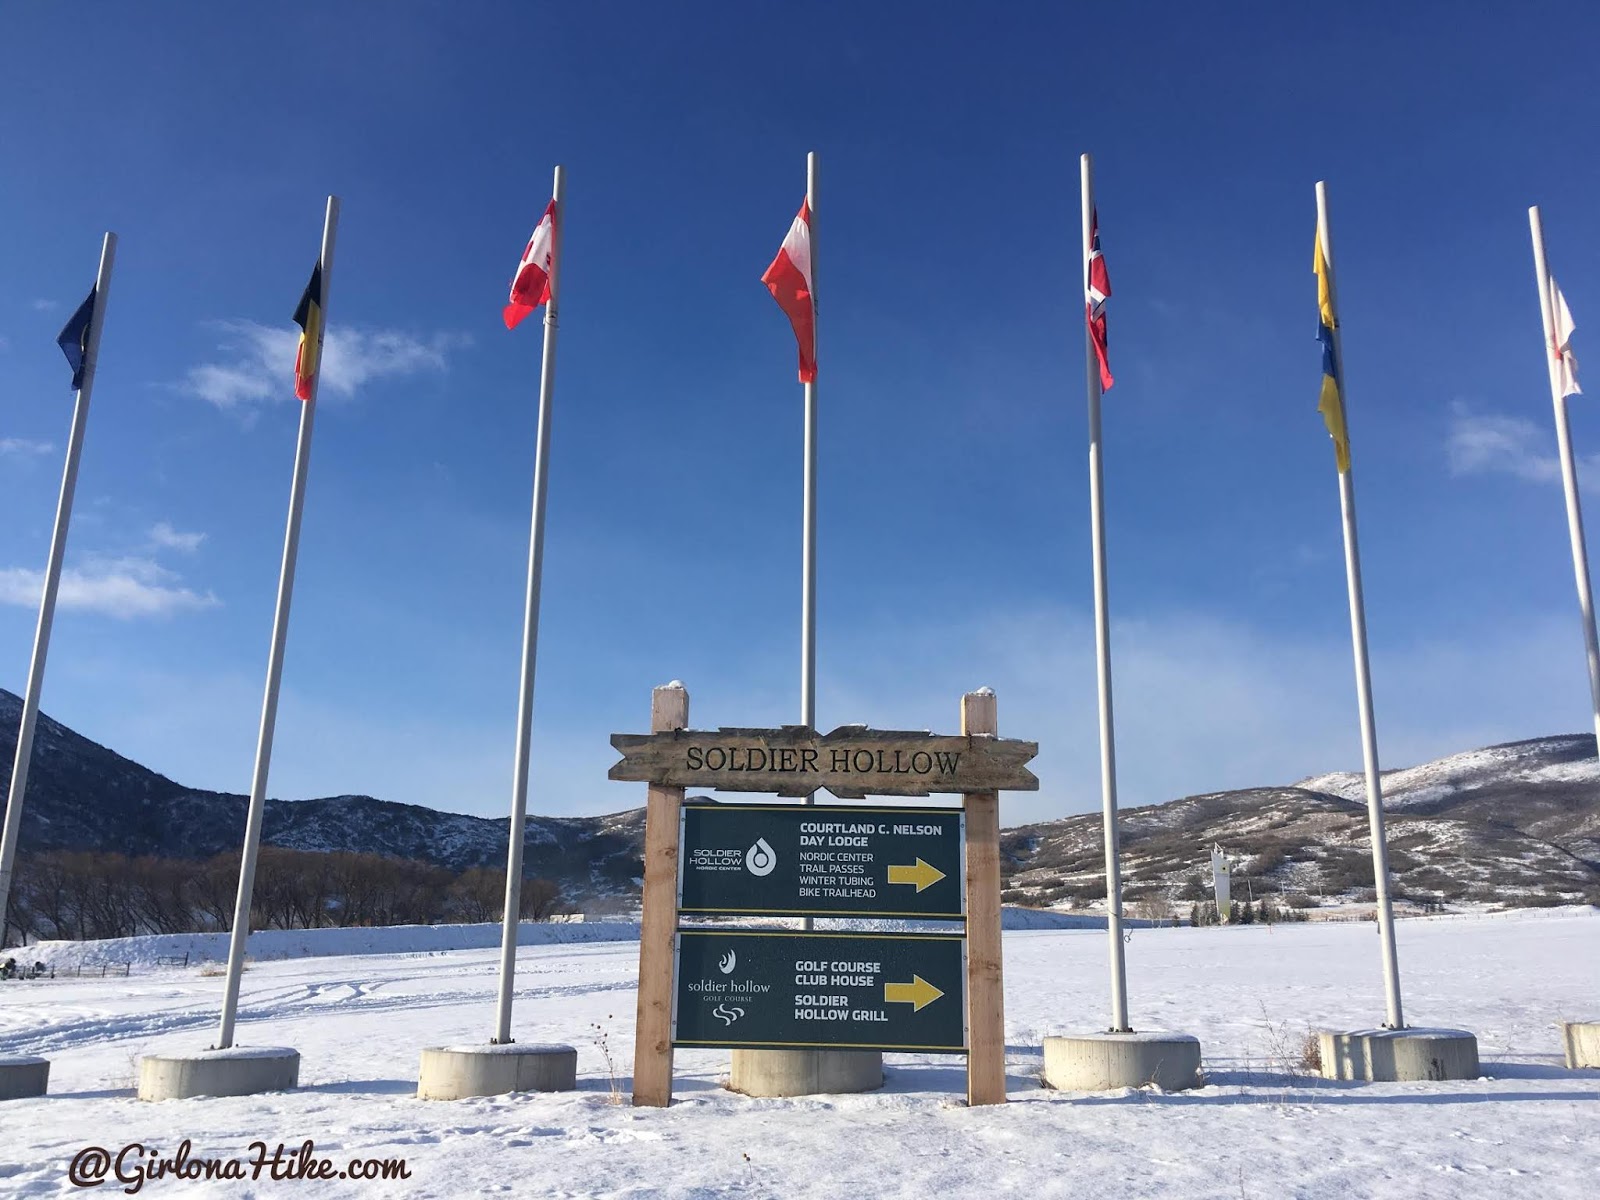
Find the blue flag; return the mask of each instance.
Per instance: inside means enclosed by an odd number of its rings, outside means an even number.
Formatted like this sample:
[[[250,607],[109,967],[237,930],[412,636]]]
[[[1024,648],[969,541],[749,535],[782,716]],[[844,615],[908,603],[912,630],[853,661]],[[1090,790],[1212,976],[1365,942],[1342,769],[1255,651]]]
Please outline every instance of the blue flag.
[[[72,384],[74,391],[82,387],[96,299],[96,289],[91,289],[90,294],[69,320],[59,335],[57,341],[73,371]]]

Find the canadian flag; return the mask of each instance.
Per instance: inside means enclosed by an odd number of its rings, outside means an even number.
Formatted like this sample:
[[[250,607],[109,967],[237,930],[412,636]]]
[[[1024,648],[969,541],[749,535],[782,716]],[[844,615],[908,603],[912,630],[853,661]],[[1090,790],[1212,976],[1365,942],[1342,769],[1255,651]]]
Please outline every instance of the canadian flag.
[[[551,296],[550,277],[556,204],[552,198],[531,237],[511,285],[509,302],[502,311],[506,328],[512,329],[537,308],[548,302]]]
[[[775,258],[761,279],[789,319],[798,343],[799,359],[799,380],[805,384],[816,380],[815,307],[812,287],[811,218],[808,202],[803,202]]]

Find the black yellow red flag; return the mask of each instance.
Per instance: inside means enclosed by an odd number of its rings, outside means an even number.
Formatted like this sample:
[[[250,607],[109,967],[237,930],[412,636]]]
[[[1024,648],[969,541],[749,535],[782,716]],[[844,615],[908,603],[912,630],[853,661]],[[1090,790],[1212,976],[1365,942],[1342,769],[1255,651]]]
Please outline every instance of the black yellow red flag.
[[[319,369],[323,338],[324,302],[322,270],[320,260],[314,268],[309,282],[292,319],[302,330],[295,367],[295,390],[297,398],[310,401],[315,377]]]

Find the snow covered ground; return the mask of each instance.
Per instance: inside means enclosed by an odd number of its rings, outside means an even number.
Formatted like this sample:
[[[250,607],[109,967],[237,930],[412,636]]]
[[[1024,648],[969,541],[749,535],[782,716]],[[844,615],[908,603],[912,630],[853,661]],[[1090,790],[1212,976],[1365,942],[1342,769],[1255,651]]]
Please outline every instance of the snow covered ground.
[[[298,958],[418,953],[499,948],[503,929],[499,923],[418,925],[254,931],[246,941],[246,959],[253,962]],[[189,965],[227,962],[230,934],[223,932],[177,934],[157,934],[89,941],[44,941],[6,952],[28,966],[40,962],[57,969],[95,968],[105,964],[129,964],[135,971],[159,967],[164,959],[187,958]],[[555,943],[638,940],[637,919],[587,922],[521,922],[518,928],[519,947]]]
[[[501,944],[502,925],[495,923],[259,930],[248,935],[246,960],[257,962],[295,958],[417,953],[496,948]],[[43,941],[5,952],[27,968],[38,962],[60,971],[127,965],[136,971],[170,965],[162,960],[187,958],[189,965],[227,962],[230,936],[224,932],[175,934],[155,934],[90,941]],[[518,930],[519,947],[558,943],[638,940],[639,926],[636,914],[630,919],[523,921]],[[1004,929],[1065,929],[1104,928],[1104,915],[1007,906],[1002,909]],[[844,919],[823,919],[839,928],[948,929],[947,923]],[[799,918],[734,919],[730,923],[799,928]],[[1128,919],[1130,926],[1149,926],[1155,922]]]
[[[66,1167],[79,1148],[137,1143],[169,1156],[189,1137],[194,1157],[248,1157],[249,1142],[315,1142],[318,1156],[405,1158],[409,1180],[321,1183],[148,1180],[139,1195],[217,1196],[842,1197],[1226,1197],[1230,1198],[1585,1197],[1600,1195],[1600,1075],[1562,1069],[1555,1021],[1600,1017],[1600,913],[1570,909],[1402,922],[1398,932],[1407,1011],[1411,1023],[1467,1027],[1479,1035],[1485,1077],[1471,1082],[1398,1085],[1333,1084],[1300,1073],[1297,1060],[1307,1028],[1370,1026],[1382,1016],[1376,929],[1369,923],[1135,930],[1128,951],[1134,1024],[1196,1033],[1203,1042],[1209,1086],[1189,1093],[1063,1094],[1038,1087],[1041,1037],[1102,1026],[1106,1007],[1104,933],[1091,930],[1012,931],[1005,936],[1010,1105],[967,1110],[960,1059],[890,1055],[888,1087],[873,1095],[756,1101],[722,1091],[725,1052],[679,1052],[674,1107],[640,1111],[613,1099],[629,1090],[637,945],[629,941],[530,945],[521,950],[515,1030],[520,1041],[567,1041],[579,1049],[580,1091],[443,1103],[413,1098],[420,1048],[486,1039],[492,1022],[496,951],[481,948],[256,962],[244,977],[240,1042],[296,1046],[303,1054],[302,1089],[282,1095],[142,1104],[131,1093],[140,1053],[205,1047],[212,1039],[223,980],[197,969],[135,969],[131,977],[0,984],[0,1054],[36,1053],[53,1059],[50,1096],[0,1103],[0,1196],[75,1194]]]

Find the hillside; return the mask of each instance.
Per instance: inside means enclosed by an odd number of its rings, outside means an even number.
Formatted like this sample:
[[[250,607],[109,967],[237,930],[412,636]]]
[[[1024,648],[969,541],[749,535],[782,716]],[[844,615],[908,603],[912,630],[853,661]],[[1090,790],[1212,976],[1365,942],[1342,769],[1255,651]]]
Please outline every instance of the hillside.
[[[1600,770],[1593,736],[1541,738],[1463,753],[1384,775],[1386,822],[1397,895],[1418,902],[1526,904],[1600,900]],[[1131,903],[1193,900],[1208,895],[1209,871],[1203,851],[1215,841],[1234,859],[1234,896],[1285,894],[1302,903],[1360,899],[1372,885],[1364,778],[1355,772],[1307,778],[1293,785],[1213,793],[1123,811],[1120,825],[1126,899]],[[1085,905],[1104,896],[1100,817],[1093,814],[1019,827],[1003,834],[1011,902]]]
[[[1423,904],[1600,902],[1600,769],[1592,736],[1560,736],[1484,748],[1385,774],[1392,865],[1399,893]],[[1236,895],[1282,894],[1301,905],[1360,900],[1372,884],[1362,776],[1342,773],[1305,779],[1295,784],[1205,794],[1123,811],[1121,825],[1127,900],[1159,916],[1167,906],[1201,898],[1209,878],[1205,851],[1216,841],[1236,860]],[[185,788],[41,715],[24,823],[23,850],[115,849],[131,855],[198,858],[237,848],[243,836],[245,797]],[[503,864],[508,823],[358,796],[267,803],[263,838],[268,844],[311,851],[359,851],[432,862],[453,870]],[[630,894],[641,869],[643,809],[596,817],[529,817],[525,845],[527,873],[558,880],[570,896]],[[1003,834],[1008,903],[1090,908],[1104,898],[1099,814],[1086,814],[1009,829]],[[21,700],[0,688],[0,780],[9,780]]]
[[[22,850],[115,850],[133,856],[201,858],[236,848],[242,843],[247,802],[246,796],[189,789],[81,736],[41,713],[38,724],[21,840]],[[431,862],[457,872],[471,866],[503,866],[509,821],[449,813],[362,796],[337,796],[299,801],[267,800],[262,835],[266,844],[308,851],[358,851]],[[572,896],[634,891],[643,839],[643,810],[594,817],[552,818],[529,816],[524,834],[526,873],[558,880]],[[0,780],[8,786],[21,710],[20,697],[0,688]]]

